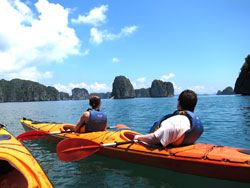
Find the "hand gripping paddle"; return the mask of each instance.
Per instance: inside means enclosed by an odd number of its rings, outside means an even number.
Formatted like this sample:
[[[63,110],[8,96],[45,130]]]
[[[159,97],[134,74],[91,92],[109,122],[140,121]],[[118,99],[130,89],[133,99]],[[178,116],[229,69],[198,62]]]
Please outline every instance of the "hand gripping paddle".
[[[68,138],[58,143],[56,151],[59,158],[61,160],[66,162],[75,161],[85,158],[99,151],[101,148],[106,147],[110,147],[127,144],[132,144],[136,142],[138,142],[138,140],[133,140],[121,142],[116,142],[112,143],[104,144],[97,143],[93,141],[81,138]]]

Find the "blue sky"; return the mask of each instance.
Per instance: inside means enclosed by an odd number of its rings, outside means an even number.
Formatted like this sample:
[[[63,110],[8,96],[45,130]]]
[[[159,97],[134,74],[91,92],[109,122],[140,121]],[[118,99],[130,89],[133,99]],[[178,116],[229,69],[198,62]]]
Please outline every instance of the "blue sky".
[[[192,89],[200,94],[212,94],[229,86],[233,87],[246,57],[250,54],[250,0],[244,0],[154,0],[43,0],[0,0],[0,78],[8,80],[18,78],[36,81],[42,84],[55,87],[60,91],[71,93],[71,89],[75,87],[86,88],[90,92],[107,92],[112,90],[112,84],[116,76],[122,75],[128,78],[136,89],[150,87],[153,80],[156,79],[174,83],[176,95],[184,89]]]

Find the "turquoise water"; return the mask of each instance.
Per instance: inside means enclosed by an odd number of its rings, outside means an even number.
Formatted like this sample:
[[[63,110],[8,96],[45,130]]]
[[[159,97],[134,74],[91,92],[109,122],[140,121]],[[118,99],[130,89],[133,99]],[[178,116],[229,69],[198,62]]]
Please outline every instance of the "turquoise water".
[[[152,167],[122,161],[101,156],[93,155],[80,161],[66,163],[59,160],[56,154],[56,145],[41,139],[24,142],[25,146],[29,149],[36,158],[53,184],[56,188],[77,187],[104,187],[108,188],[119,187],[144,187],[159,187],[163,188],[196,187],[250,187],[250,184],[189,175]],[[205,96],[199,96],[198,104],[195,111],[201,119],[204,125],[205,130],[198,142],[244,148],[250,149],[250,96],[224,96],[209,95]],[[30,118],[34,120],[67,123],[71,123],[75,124],[84,110],[88,109],[88,100],[80,101],[69,101],[35,102],[0,103],[0,123],[7,124],[7,130],[15,136],[25,132],[19,121],[23,117]],[[124,124],[132,128],[132,130],[145,134],[156,119],[160,117],[167,112],[171,112],[176,109],[177,97],[171,98],[143,98],[116,100],[102,100],[102,109],[108,113],[108,123],[110,127],[120,123]]]

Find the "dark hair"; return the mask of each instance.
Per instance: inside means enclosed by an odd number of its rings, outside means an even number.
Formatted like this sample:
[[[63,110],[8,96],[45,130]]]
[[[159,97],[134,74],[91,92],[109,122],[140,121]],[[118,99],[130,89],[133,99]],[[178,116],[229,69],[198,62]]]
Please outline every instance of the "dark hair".
[[[184,110],[188,110],[193,112],[195,107],[197,103],[197,96],[195,92],[191,90],[184,90],[179,96],[178,100],[180,105],[183,111]]]
[[[101,101],[99,96],[95,94],[94,94],[90,96],[89,100],[89,104],[93,109],[97,108],[100,102]]]

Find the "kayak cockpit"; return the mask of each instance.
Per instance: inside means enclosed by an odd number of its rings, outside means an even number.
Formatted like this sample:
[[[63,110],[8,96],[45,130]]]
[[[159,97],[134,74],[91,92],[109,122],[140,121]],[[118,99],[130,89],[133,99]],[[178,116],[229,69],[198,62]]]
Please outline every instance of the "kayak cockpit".
[[[28,187],[28,182],[24,175],[18,170],[14,167],[7,161],[5,160],[1,160],[0,158],[0,187],[17,187],[24,188]]]
[[[123,130],[125,131],[121,131],[121,133],[120,137],[125,140],[133,140],[135,135],[138,135],[138,133],[131,131]]]
[[[75,126],[73,125],[64,125],[63,127],[63,131],[70,131],[68,130],[74,131]]]

